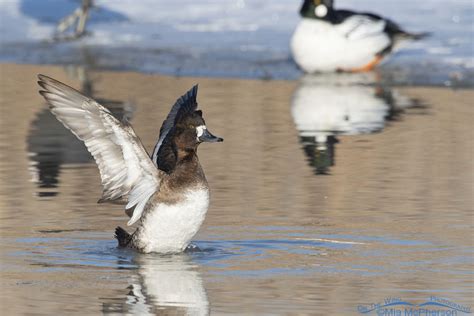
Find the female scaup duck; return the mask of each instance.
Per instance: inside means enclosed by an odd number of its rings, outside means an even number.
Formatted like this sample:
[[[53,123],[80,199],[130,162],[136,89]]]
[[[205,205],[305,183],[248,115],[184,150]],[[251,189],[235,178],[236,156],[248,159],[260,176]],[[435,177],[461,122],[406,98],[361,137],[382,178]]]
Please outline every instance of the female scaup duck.
[[[109,202],[126,201],[126,213],[131,217],[127,225],[131,225],[140,220],[138,227],[132,235],[117,226],[116,237],[120,247],[132,248],[145,253],[154,252],[168,253],[184,251],[202,224],[209,205],[209,187],[197,156],[197,146],[203,142],[220,142],[224,140],[213,135],[208,131],[201,111],[197,109],[197,85],[177,100],[161,127],[159,139],[150,158],[131,125],[126,122],[119,122],[106,108],[72,88],[47,76],[39,75],[39,85],[44,89],[39,92],[50,105],[50,110],[62,124],[83,141],[98,165],[103,186],[103,194],[99,202]]]
[[[295,61],[301,69],[308,73],[342,71],[352,72],[367,71],[372,69],[390,52],[400,39],[421,39],[428,33],[412,34],[403,30],[394,22],[371,13],[359,13],[346,10],[334,10],[333,5],[333,0],[305,0],[299,12],[302,18],[293,35],[291,42],[291,50]]]

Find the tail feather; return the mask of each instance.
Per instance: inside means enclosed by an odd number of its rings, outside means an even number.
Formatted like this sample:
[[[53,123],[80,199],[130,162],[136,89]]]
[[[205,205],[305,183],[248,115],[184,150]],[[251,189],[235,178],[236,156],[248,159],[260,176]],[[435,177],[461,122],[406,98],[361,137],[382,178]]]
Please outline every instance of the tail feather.
[[[132,235],[127,232],[127,231],[120,227],[117,227],[115,231],[115,237],[118,241],[118,246],[121,247],[126,247],[130,241]]]
[[[396,39],[404,39],[419,40],[427,37],[431,35],[431,33],[429,32],[422,32],[416,33],[408,32],[403,29],[396,23],[390,20],[386,19],[385,20],[386,24],[385,28],[385,32],[389,34],[389,36],[390,36]]]
[[[420,40],[425,38],[431,36],[431,34],[430,32],[412,33],[404,32],[399,34],[400,37],[406,39],[416,40]]]

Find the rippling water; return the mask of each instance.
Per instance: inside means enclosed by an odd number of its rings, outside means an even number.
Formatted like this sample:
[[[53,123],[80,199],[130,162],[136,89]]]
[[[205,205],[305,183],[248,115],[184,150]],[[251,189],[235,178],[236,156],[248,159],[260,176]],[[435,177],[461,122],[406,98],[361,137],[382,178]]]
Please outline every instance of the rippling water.
[[[434,88],[400,89],[379,85],[376,74],[349,76],[306,77],[297,82],[178,78],[127,73],[90,73],[80,68],[1,65],[0,199],[1,251],[1,304],[5,314],[186,314],[199,315],[227,313],[240,314],[357,314],[358,305],[383,302],[386,297],[399,297],[418,305],[434,294],[468,306],[472,305],[473,289],[472,213],[473,195],[472,92]],[[55,120],[37,93],[35,73],[44,73],[69,83],[98,99],[118,117],[128,117],[148,149],[152,148],[163,119],[174,100],[196,82],[200,84],[199,102],[211,130],[226,140],[221,145],[201,145],[199,155],[212,189],[211,206],[204,225],[194,241],[200,250],[178,255],[142,255],[116,248],[112,230],[127,221],[120,207],[95,203],[101,192],[97,169],[83,145]]]

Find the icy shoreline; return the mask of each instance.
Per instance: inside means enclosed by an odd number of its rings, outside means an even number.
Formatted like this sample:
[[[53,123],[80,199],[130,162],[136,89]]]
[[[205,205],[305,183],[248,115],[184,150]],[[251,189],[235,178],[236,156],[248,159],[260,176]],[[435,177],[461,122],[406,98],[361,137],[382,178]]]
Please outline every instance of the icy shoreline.
[[[56,21],[79,5],[77,1],[57,0],[7,0],[0,3],[0,62],[52,64],[84,64],[90,68],[129,70],[177,75],[279,79],[295,79],[301,77],[301,73],[292,62],[288,47],[289,38],[299,19],[297,13],[299,1],[276,0],[269,3],[262,0],[232,1],[228,0],[180,1],[153,1],[149,0],[97,1],[97,8],[93,10],[89,27],[92,34],[76,42],[66,43],[53,43],[49,41]],[[472,33],[474,10],[471,1],[453,1],[427,0],[422,5],[408,1],[364,1],[346,0],[336,2],[338,7],[373,12],[390,17],[408,30],[432,32],[433,36],[423,42],[409,43],[381,65],[381,74],[387,82],[404,85],[427,85],[474,86],[473,38]]]

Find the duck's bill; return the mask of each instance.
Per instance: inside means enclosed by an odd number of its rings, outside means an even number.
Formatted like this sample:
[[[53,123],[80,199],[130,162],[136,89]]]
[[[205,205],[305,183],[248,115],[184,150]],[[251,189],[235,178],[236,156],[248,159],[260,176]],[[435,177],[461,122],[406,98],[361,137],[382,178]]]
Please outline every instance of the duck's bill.
[[[202,135],[198,137],[199,141],[202,142],[222,142],[223,140],[223,138],[217,137],[213,135],[206,129],[204,129]]]

